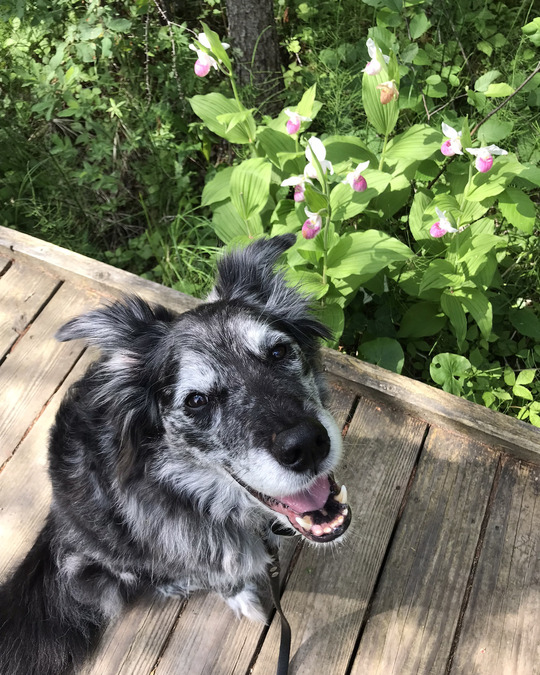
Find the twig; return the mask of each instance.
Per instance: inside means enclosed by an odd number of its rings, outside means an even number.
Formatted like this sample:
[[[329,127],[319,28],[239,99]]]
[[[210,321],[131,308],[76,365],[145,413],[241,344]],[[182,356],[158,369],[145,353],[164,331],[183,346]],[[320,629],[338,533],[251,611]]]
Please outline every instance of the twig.
[[[473,136],[482,124],[483,124],[492,116],[497,112],[505,105],[540,71],[540,61],[539,61],[534,71],[515,89],[513,93],[509,96],[498,106],[493,110],[471,130],[471,136]]]
[[[183,27],[178,24],[171,22],[164,10],[159,4],[158,0],[154,0],[154,3],[158,11],[167,25],[171,42],[172,62],[172,70],[176,82],[179,95],[182,99],[183,94],[179,76],[176,66],[176,50],[173,30],[172,29],[173,25],[183,29]]]
[[[146,14],[145,29],[144,33],[145,45],[145,78],[146,94],[147,108],[150,104],[151,100],[151,92],[149,74],[149,38],[148,40],[149,32],[149,17],[150,13],[148,9]]]

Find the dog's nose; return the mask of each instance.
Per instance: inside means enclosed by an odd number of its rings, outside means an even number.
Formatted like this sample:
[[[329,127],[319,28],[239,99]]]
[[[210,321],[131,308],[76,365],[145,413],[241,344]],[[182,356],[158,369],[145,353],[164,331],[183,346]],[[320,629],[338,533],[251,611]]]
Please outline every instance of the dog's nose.
[[[304,472],[311,469],[316,474],[322,461],[328,456],[330,449],[330,440],[326,428],[316,419],[306,419],[292,427],[281,432],[276,436],[273,447],[276,458],[281,464],[297,472]]]

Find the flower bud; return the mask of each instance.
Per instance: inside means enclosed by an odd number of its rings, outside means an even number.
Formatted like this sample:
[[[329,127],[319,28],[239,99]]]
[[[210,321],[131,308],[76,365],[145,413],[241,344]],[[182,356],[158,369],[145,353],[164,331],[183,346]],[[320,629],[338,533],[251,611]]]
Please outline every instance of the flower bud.
[[[368,75],[373,76],[371,75],[376,75],[380,73],[382,69],[382,65],[376,58],[368,62],[362,72],[364,72]]]
[[[321,228],[321,224],[318,223],[314,224],[312,223],[311,219],[307,219],[304,223],[302,227],[302,236],[306,239],[313,239],[320,232]]]
[[[453,156],[456,154],[452,146],[452,144],[451,140],[446,140],[441,146],[441,153],[446,156],[449,157]]]
[[[396,86],[394,80],[379,84],[376,88],[380,91],[380,100],[381,104],[385,105],[399,97],[399,92]]]
[[[194,69],[194,73],[199,77],[205,77],[209,72],[211,66],[209,62],[206,62],[200,59],[195,62]]]
[[[362,192],[366,190],[367,188],[367,184],[366,179],[362,176],[360,175],[359,177],[354,180],[353,179],[352,186],[353,190],[357,192]]]
[[[489,157],[477,156],[475,163],[476,169],[480,172],[484,173],[489,171],[492,167],[494,159],[491,155]]]
[[[286,122],[286,126],[287,132],[291,135],[292,135],[298,132],[301,126],[301,121],[298,117],[297,119],[290,119]]]

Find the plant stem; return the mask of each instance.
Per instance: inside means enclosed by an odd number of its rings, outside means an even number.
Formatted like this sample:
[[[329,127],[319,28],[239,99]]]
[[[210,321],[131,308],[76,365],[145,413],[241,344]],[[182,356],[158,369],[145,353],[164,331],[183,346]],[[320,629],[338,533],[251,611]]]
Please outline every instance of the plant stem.
[[[381,171],[383,167],[384,162],[384,158],[388,140],[389,135],[388,130],[385,135],[385,137],[382,151],[381,156],[378,167],[379,171]]]
[[[479,128],[484,123],[504,106],[540,71],[540,60],[536,66],[533,72],[515,89],[513,93],[509,96],[498,106],[493,110],[476,125],[471,131],[471,136],[473,136]]]

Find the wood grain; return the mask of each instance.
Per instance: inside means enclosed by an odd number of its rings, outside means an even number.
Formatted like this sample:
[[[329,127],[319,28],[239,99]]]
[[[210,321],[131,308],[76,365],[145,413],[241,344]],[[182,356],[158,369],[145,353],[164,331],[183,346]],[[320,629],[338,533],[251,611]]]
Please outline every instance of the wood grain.
[[[0,368],[0,437],[2,441],[0,448],[0,465],[8,459],[15,450],[26,431],[32,424],[80,355],[85,346],[79,341],[61,343],[55,340],[54,335],[64,322],[94,305],[98,298],[84,293],[79,288],[64,284],[15,347]]]
[[[508,459],[503,467],[485,537],[451,672],[456,675],[466,672],[471,675],[539,675],[540,668],[540,467],[527,465]]]
[[[425,448],[371,608],[368,620],[350,675],[404,675],[424,673],[444,675],[458,622],[469,573],[472,566],[481,528],[498,462],[498,454],[464,437],[458,437],[433,427],[427,438]]]
[[[0,253],[4,249],[4,255],[29,262],[57,275],[62,279],[70,280],[79,285],[85,285],[109,294],[127,293],[136,294],[150,302],[164,304],[177,311],[187,311],[201,302],[192,297],[125,271],[46,242],[17,231],[0,226]]]
[[[17,260],[0,278],[0,361],[18,339],[59,284],[59,280],[51,275],[38,270]]]
[[[20,445],[11,461],[6,466],[0,474],[0,548],[0,577],[4,576],[8,569],[20,562],[33,543],[47,516],[52,492],[48,472],[47,453],[49,432],[61,401],[70,385],[81,377],[94,357],[86,352],[75,366],[63,384],[50,401]]]
[[[291,674],[331,673],[335,675],[346,672],[359,630],[389,542],[402,498],[422,442],[425,425],[398,412],[382,408],[368,401],[361,400],[348,430],[345,459],[338,478],[347,485],[353,518],[348,537],[339,547],[304,547],[285,590],[282,605],[293,632]],[[273,675],[279,646],[279,622],[274,619],[253,670],[254,675]]]

